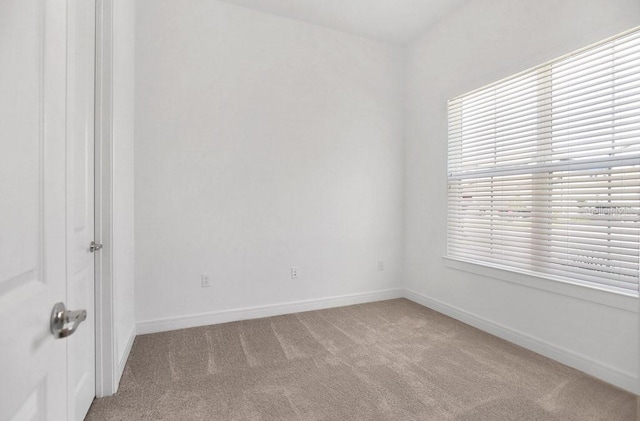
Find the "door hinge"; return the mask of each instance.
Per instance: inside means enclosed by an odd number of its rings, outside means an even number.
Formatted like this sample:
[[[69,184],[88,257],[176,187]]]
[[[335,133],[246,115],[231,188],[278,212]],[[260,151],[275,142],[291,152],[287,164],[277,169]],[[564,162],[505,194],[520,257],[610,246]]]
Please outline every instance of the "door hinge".
[[[103,245],[102,244],[98,244],[94,241],[92,241],[90,245],[89,250],[92,254],[93,253],[102,249]]]

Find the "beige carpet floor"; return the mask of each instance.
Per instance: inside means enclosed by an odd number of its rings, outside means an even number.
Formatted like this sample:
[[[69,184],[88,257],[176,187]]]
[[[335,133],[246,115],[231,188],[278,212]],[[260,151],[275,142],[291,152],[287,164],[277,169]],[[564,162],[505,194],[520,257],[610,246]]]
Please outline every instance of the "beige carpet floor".
[[[550,421],[636,421],[636,402],[634,396],[579,372],[404,299],[381,302],[139,336],[135,341],[117,395],[96,400],[90,410],[87,420],[319,420]]]

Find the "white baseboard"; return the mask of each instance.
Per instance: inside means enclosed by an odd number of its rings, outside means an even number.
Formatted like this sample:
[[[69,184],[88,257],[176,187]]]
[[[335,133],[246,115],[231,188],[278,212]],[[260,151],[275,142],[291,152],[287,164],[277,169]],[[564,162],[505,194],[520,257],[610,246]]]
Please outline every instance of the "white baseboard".
[[[547,342],[522,332],[494,322],[445,303],[428,297],[411,290],[399,288],[386,290],[300,301],[279,304],[227,310],[138,322],[131,336],[124,355],[118,368],[118,382],[121,375],[136,334],[147,334],[194,327],[294,313],[399,298],[405,298],[537,353],[579,370],[635,394],[640,396],[640,380],[634,376],[606,365],[580,354]]]
[[[338,296],[277,304],[219,311],[138,322],[136,330],[138,334],[146,334],[188,328],[235,321],[252,319],[336,307],[379,301],[403,297],[404,289],[389,289],[378,291]]]
[[[402,293],[405,298],[501,338],[588,374],[640,396],[640,385],[639,379],[629,374],[608,366],[582,355],[544,341],[540,339],[491,321],[461,309],[431,298],[406,288]]]
[[[135,324],[134,324],[128,337],[127,343],[123,353],[120,357],[117,368],[115,381],[116,387],[115,393],[119,387],[120,382],[134,342],[137,333],[137,329]]]

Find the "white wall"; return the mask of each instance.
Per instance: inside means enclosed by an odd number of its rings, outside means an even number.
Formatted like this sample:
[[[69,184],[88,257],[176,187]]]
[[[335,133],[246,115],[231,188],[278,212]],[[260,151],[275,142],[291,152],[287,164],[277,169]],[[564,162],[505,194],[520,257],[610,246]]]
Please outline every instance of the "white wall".
[[[167,324],[167,320],[186,320],[188,316],[386,290],[400,283],[403,205],[402,49],[370,40],[212,0],[138,0],[137,4],[135,189],[136,207],[136,315],[143,332],[203,323],[216,319],[196,317],[187,323]],[[200,275],[211,273],[213,287],[200,288]],[[290,280],[290,266],[300,266],[300,280]],[[384,260],[384,271],[377,271],[377,260]]]
[[[113,0],[113,83],[112,90],[113,110],[112,159],[113,253],[113,278],[116,351],[119,374],[124,367],[132,341],[135,336],[134,281],[134,130],[135,28],[135,3],[128,0]]]
[[[626,388],[638,391],[638,326],[637,301],[569,286],[560,286],[561,293],[536,288],[535,284],[551,290],[559,289],[541,280],[488,271],[483,276],[466,271],[475,269],[469,265],[448,265],[443,257],[446,251],[446,198],[447,124],[446,103],[448,99],[636,26],[640,24],[640,3],[636,0],[474,0],[459,9],[407,48],[406,125],[405,286],[416,293],[413,298]],[[609,305],[597,304],[604,299]]]

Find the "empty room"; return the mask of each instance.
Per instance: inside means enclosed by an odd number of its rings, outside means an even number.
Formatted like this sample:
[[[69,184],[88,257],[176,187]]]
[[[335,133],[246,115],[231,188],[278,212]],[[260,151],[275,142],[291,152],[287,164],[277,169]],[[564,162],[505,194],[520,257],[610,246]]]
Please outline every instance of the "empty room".
[[[640,0],[0,0],[0,421],[277,420],[580,421],[640,421]]]

